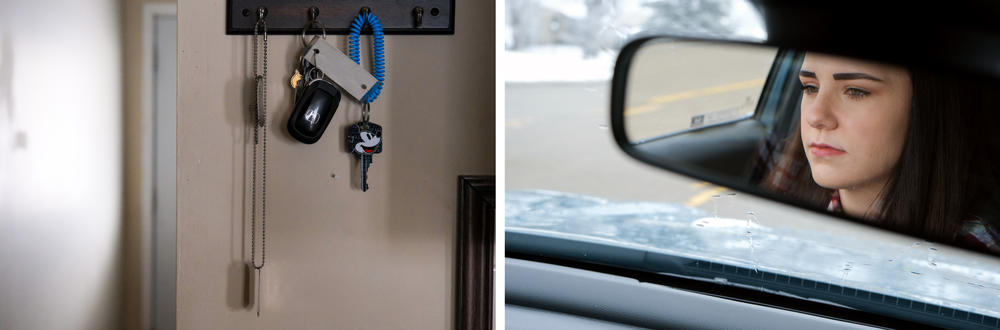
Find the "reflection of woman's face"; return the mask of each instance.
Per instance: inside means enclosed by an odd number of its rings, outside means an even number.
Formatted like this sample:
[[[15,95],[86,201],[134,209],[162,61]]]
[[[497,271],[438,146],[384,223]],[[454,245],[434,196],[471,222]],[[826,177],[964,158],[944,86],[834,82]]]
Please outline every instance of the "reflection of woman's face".
[[[887,181],[902,152],[908,125],[912,88],[910,77],[907,71],[901,68],[880,64],[819,54],[810,53],[805,56],[799,77],[804,89],[801,104],[801,119],[800,126],[803,145],[815,182],[828,189],[853,189],[878,185],[877,190]]]

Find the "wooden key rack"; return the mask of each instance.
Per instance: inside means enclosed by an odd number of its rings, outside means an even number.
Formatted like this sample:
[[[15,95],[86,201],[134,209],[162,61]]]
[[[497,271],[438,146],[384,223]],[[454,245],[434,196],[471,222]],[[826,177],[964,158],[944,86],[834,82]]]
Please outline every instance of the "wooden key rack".
[[[311,24],[313,14],[316,21],[322,24],[328,34],[348,34],[351,23],[363,8],[367,8],[379,18],[385,34],[454,34],[455,0],[335,0],[228,0],[226,14],[226,35],[252,35],[258,8],[265,8],[269,35],[298,35],[306,28],[306,34],[322,34],[323,31],[318,24]]]

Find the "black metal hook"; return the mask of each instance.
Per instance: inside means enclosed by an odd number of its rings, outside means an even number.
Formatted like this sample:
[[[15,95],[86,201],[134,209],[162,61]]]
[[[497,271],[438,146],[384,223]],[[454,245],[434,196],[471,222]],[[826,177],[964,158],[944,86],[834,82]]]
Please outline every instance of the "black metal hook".
[[[312,21],[316,21],[318,17],[319,13],[319,9],[317,7],[313,6],[309,8],[308,12],[309,20]]]
[[[414,8],[413,13],[415,17],[415,27],[420,27],[422,24],[422,20],[423,12],[424,12],[423,8],[418,6]]]
[[[325,26],[322,22],[318,20],[319,10],[317,7],[313,6],[308,9],[309,22],[303,27],[302,32],[302,43],[304,47],[308,46],[305,35],[308,29],[314,29],[318,28],[322,30],[323,39],[326,39],[326,30]]]

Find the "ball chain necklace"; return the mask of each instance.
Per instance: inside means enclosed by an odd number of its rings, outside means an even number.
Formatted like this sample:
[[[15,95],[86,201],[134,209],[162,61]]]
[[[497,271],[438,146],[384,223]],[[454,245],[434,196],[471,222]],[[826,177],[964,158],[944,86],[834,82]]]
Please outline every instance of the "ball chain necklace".
[[[255,85],[255,100],[251,110],[254,121],[254,135],[252,175],[251,182],[251,254],[248,275],[253,277],[251,285],[255,284],[257,288],[251,288],[255,293],[257,316],[260,317],[261,301],[261,289],[262,269],[265,263],[266,251],[266,184],[267,162],[267,88],[267,56],[268,52],[267,33],[267,25],[264,19],[267,13],[265,8],[261,7],[258,11],[258,19],[254,27],[253,48],[253,77]],[[257,196],[257,186],[258,146],[262,148],[260,157],[261,169],[261,194],[260,203],[261,240],[260,263],[256,262],[256,240],[257,207],[258,203]],[[259,44],[263,45],[261,74],[258,73],[258,51]]]

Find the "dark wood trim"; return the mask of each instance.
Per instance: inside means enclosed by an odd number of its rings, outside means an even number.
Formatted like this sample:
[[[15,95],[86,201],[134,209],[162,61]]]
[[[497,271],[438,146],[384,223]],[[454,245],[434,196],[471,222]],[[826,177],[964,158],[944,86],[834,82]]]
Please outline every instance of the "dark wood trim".
[[[459,194],[456,281],[456,329],[485,330],[493,329],[494,313],[494,280],[495,230],[496,219],[495,212],[495,176],[459,176]]]
[[[307,34],[314,35],[326,34],[348,34],[351,24],[362,8],[367,7],[378,17],[385,35],[454,35],[455,27],[455,0],[405,0],[385,1],[355,0],[322,1],[310,0],[227,0],[225,31],[227,35],[253,35],[253,29],[257,19],[257,8],[264,7],[266,11],[266,19],[269,35],[302,35],[303,29],[308,27]],[[310,22],[310,11],[313,7],[318,10],[315,25]],[[420,17],[420,25],[417,26],[417,6],[424,10]],[[361,34],[371,34],[370,28],[365,28]]]

